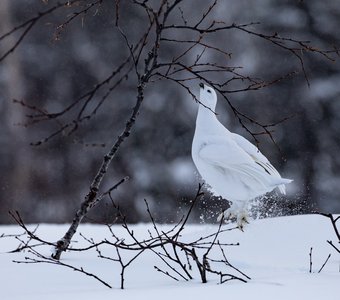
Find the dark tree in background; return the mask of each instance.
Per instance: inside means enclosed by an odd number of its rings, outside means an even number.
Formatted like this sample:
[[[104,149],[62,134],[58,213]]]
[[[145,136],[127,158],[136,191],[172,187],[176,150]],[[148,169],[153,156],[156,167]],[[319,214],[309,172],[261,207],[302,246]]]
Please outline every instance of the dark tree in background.
[[[242,134],[258,145],[285,177],[294,179],[284,204],[290,213],[309,211],[313,207],[332,212],[340,211],[340,160],[337,154],[340,143],[339,68],[339,61],[335,60],[339,43],[340,7],[333,1],[239,1],[68,1],[64,3],[50,0],[41,1],[1,0],[0,5],[0,119],[2,131],[0,135],[1,172],[0,223],[12,222],[7,210],[18,209],[26,222],[69,222],[85,196],[105,154],[122,131],[135,103],[138,81],[131,53],[138,57],[138,47],[143,47],[141,40],[150,23],[146,7],[152,7],[156,13],[163,2],[164,7],[175,6],[168,19],[169,34],[163,34],[158,55],[158,63],[169,63],[175,59],[183,65],[169,65],[169,74],[164,68],[156,71],[144,90],[144,100],[131,133],[119,150],[103,184],[105,190],[126,176],[130,177],[129,182],[119,187],[114,193],[114,197],[130,222],[147,220],[143,198],[147,199],[158,221],[171,222],[181,217],[181,208],[195,189],[199,180],[190,157],[197,105],[193,99],[202,76],[220,90],[219,117],[232,130]],[[114,222],[115,214],[108,198],[104,200],[87,215],[88,221]],[[204,73],[203,69],[185,69],[197,59],[203,63],[207,71],[210,61],[215,72]],[[207,196],[201,204],[202,211],[207,207],[217,210],[224,204],[217,200],[211,202]],[[213,28],[231,27],[221,34],[218,30],[207,34],[196,29],[207,28],[212,24]],[[195,28],[190,28],[191,24],[197,24],[206,12],[208,16]],[[7,35],[11,31],[32,18],[32,22]],[[141,57],[148,57],[147,44],[141,53]],[[155,38],[155,31],[150,31],[150,40]],[[221,72],[217,71],[219,65],[226,66]]]

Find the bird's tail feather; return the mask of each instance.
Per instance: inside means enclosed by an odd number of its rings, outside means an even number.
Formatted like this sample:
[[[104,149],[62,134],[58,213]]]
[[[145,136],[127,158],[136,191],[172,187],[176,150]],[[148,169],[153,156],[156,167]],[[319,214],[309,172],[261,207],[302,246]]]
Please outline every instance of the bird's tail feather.
[[[286,193],[286,189],[285,184],[287,184],[293,181],[294,180],[284,178],[280,178],[281,184],[279,185],[278,186],[279,189],[282,194],[285,195]]]

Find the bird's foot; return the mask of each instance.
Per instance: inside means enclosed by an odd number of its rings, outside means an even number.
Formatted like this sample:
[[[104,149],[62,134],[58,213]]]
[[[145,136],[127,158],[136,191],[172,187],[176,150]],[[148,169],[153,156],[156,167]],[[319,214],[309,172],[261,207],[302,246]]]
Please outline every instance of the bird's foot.
[[[238,228],[242,231],[244,231],[245,225],[248,224],[249,224],[248,217],[249,219],[248,211],[245,209],[237,210],[232,207],[230,207],[230,208],[224,211],[218,216],[217,221],[220,222],[221,222],[223,218],[224,220],[234,222],[236,221],[237,227]]]

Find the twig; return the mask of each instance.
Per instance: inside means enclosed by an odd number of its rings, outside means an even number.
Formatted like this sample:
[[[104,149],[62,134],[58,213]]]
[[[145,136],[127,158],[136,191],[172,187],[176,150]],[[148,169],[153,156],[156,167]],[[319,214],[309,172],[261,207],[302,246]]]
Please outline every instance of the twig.
[[[159,268],[160,267],[155,266],[154,267],[158,272],[162,273],[171,278],[175,280],[175,281],[179,281],[179,279],[170,274],[169,273],[168,271],[164,271]]]
[[[333,247],[339,254],[340,252],[340,248],[337,248],[333,243],[331,240],[327,240],[327,243]]]
[[[75,0],[71,1],[66,1],[57,3],[56,5],[42,12],[40,12],[34,17],[30,19],[25,21],[19,25],[15,27],[1,36],[0,37],[0,41],[4,40],[7,37],[11,35],[24,28],[26,28],[24,30],[19,37],[12,47],[9,48],[4,54],[0,56],[0,62],[4,60],[7,56],[14,52],[17,48],[23,41],[24,39],[27,35],[38,22],[41,19],[46,16],[51,14],[55,11],[66,6],[67,5],[71,5],[77,2],[79,2],[78,0]]]
[[[313,248],[311,246],[309,254],[309,273],[312,273],[312,252]]]
[[[318,273],[322,273],[321,272],[326,264],[327,264],[328,261],[331,256],[331,254],[329,254],[327,258],[319,270]]]
[[[104,1],[102,0],[97,0],[93,2],[85,5],[85,8],[84,8],[79,11],[75,12],[65,21],[62,24],[58,25],[54,34],[54,38],[55,40],[59,40],[60,38],[61,32],[73,21],[80,16],[85,15],[93,8],[99,5]],[[70,4],[67,5],[70,6]]]
[[[224,260],[225,263],[230,267],[236,271],[241,274],[249,280],[252,279],[247,275],[231,264],[227,258],[223,248],[222,247],[222,246],[219,242],[219,246],[223,256]]]
[[[313,213],[318,214],[328,218],[329,219],[330,219],[332,226],[339,242],[340,244],[340,233],[337,227],[337,222],[340,218],[340,216],[339,216],[335,218],[334,218],[333,214],[329,213],[315,212]]]
[[[97,195],[101,181],[106,173],[108,166],[112,159],[118,149],[117,143],[122,142],[124,138],[121,135],[110,151],[104,158],[102,165],[90,187],[90,191],[86,197],[79,210],[77,211],[75,216],[69,229],[65,234],[63,238],[56,243],[55,251],[56,252],[52,254],[52,258],[59,260],[62,252],[66,250],[70,243],[72,238],[76,231],[80,223],[89,210],[99,202],[102,197],[97,198]],[[128,179],[126,176],[110,189],[110,192],[118,187]]]
[[[29,252],[39,258],[37,259],[30,257],[25,257],[25,261],[20,261],[14,260],[12,261],[19,264],[24,263],[45,263],[49,264],[62,266],[73,270],[74,271],[82,273],[86,275],[95,279],[100,282],[104,285],[109,288],[113,288],[109,284],[94,274],[86,271],[81,267],[79,268],[69,264],[59,261],[57,261],[49,257],[43,255],[37,251],[31,248],[30,248]]]
[[[230,231],[222,229],[222,224],[221,222],[214,233],[210,233],[190,241],[182,241],[181,238],[184,233],[186,226],[185,226],[193,210],[193,206],[202,195],[201,189],[203,185],[199,185],[196,195],[189,208],[187,213],[180,221],[167,231],[161,231],[158,226],[146,200],[145,200],[147,212],[148,213],[153,227],[153,231],[148,230],[149,238],[143,239],[138,238],[132,229],[131,229],[118,205],[114,202],[111,196],[111,192],[121,183],[125,180],[125,178],[109,189],[99,197],[109,195],[113,206],[118,211],[118,215],[122,218],[122,227],[125,229],[130,241],[125,238],[118,237],[113,231],[110,225],[106,224],[113,240],[106,239],[96,242],[94,238],[88,237],[81,233],[79,234],[89,245],[81,248],[69,247],[67,249],[74,252],[84,252],[93,249],[97,251],[99,258],[112,261],[120,265],[120,287],[123,289],[125,285],[125,274],[128,267],[143,253],[147,251],[155,254],[170,271],[164,270],[154,265],[155,270],[175,280],[181,279],[188,281],[194,278],[192,267],[193,262],[198,268],[202,283],[207,282],[207,273],[219,275],[221,284],[230,280],[238,280],[246,282],[243,278],[224,272],[220,269],[214,269],[210,266],[210,262],[231,268],[239,273],[249,280],[250,278],[230,263],[225,254],[223,247],[239,245],[218,242],[218,238],[222,233]],[[22,250],[28,249],[29,253],[33,254],[38,258],[27,257],[25,263],[48,263],[63,266],[77,271],[94,278],[109,287],[112,287],[95,275],[86,271],[82,268],[76,267],[68,263],[61,262],[45,255],[39,252],[39,246],[53,245],[55,249],[59,246],[49,242],[39,237],[36,232],[36,228],[32,231],[25,225],[18,212],[12,215],[13,218],[24,231],[28,238],[26,242],[19,238],[22,246],[17,249]],[[218,260],[210,257],[213,247],[218,247],[223,255],[223,259]],[[106,251],[109,246],[113,249],[116,255],[112,256],[104,255],[101,250],[104,245]],[[133,254],[125,263],[126,256],[123,254],[128,252]],[[32,244],[33,241],[38,241],[38,244]]]
[[[334,215],[330,213],[324,213],[315,211],[312,213],[316,214],[321,215],[328,218],[331,222],[332,226],[338,240],[339,245],[340,243],[340,234],[339,230],[337,226],[337,222],[340,220],[340,216],[336,217],[332,216]],[[327,243],[334,249],[339,253],[340,253],[340,248],[336,247],[331,240],[327,240]]]

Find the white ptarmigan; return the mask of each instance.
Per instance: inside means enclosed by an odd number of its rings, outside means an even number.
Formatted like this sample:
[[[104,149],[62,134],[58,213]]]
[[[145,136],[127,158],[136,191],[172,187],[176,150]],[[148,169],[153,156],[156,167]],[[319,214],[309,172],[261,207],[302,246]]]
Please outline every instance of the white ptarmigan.
[[[211,192],[215,195],[231,201],[233,205],[219,216],[228,219],[236,217],[238,227],[242,230],[248,216],[247,207],[248,201],[265,194],[278,187],[281,193],[285,195],[285,184],[289,183],[293,180],[283,178],[256,146],[255,146],[243,137],[237,134],[231,132],[220,123],[215,114],[215,109],[217,101],[217,95],[213,88],[200,83],[200,103],[197,116],[195,132],[192,145],[192,157],[197,169],[204,180],[211,188]]]

